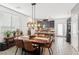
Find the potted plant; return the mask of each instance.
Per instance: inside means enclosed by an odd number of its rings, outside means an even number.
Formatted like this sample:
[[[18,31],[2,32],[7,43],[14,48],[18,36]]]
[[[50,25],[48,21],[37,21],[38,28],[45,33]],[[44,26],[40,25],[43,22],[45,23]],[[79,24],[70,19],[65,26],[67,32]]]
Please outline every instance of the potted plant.
[[[8,31],[4,32],[4,34],[6,37],[10,37],[10,36],[12,32],[11,31]]]

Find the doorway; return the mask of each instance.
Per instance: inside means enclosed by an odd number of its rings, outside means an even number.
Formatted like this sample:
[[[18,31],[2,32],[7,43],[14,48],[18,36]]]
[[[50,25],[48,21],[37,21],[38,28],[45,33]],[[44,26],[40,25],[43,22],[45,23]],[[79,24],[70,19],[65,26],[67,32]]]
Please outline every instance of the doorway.
[[[57,36],[64,36],[64,32],[65,32],[64,28],[64,24],[58,24],[57,27]]]

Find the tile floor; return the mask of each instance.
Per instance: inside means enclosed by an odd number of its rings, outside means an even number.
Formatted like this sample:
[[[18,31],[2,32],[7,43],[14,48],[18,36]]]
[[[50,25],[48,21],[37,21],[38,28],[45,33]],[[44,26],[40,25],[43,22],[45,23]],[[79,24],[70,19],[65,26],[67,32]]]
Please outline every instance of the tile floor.
[[[55,41],[52,45],[53,53],[53,55],[78,55],[78,52],[68,43],[66,41],[65,37],[57,37],[56,36]],[[16,50],[16,46],[13,47],[4,51],[0,51],[0,55],[14,55]],[[43,54],[45,55],[49,55],[48,50],[49,49],[45,49]],[[17,55],[20,55],[21,53],[21,49],[19,49]]]

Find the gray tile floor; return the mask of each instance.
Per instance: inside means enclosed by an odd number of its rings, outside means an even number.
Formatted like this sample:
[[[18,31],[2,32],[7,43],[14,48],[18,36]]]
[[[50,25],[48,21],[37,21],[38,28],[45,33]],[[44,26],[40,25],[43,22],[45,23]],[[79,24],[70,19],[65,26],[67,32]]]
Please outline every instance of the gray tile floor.
[[[53,55],[78,55],[78,52],[68,43],[67,43],[65,38],[63,37],[57,37],[56,36],[55,41],[52,45],[53,53]],[[4,51],[0,51],[0,55],[14,55],[16,50],[16,46],[13,47]],[[45,49],[43,54],[45,55],[49,55],[48,50],[49,49]],[[20,55],[21,53],[21,49],[19,49],[17,55]]]

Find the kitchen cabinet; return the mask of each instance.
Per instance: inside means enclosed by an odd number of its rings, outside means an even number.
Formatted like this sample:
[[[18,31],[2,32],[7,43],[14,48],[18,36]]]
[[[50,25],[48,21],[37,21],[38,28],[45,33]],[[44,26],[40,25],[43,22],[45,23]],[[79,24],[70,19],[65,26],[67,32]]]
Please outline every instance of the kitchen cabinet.
[[[71,43],[71,18],[68,18],[67,23],[67,30],[66,41],[70,43]]]

